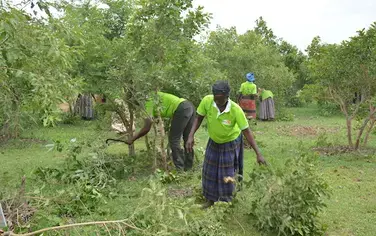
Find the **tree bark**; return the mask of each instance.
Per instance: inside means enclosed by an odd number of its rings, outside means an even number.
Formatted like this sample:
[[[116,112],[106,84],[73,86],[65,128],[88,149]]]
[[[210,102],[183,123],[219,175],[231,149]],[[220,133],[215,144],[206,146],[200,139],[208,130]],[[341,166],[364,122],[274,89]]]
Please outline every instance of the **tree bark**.
[[[352,134],[352,119],[349,117],[346,118],[347,130],[347,135],[349,147],[353,147]]]
[[[370,117],[369,117],[365,119],[362,126],[361,127],[358,133],[355,145],[355,150],[358,150],[360,145],[360,140],[367,125],[370,120]]]
[[[129,123],[127,129],[128,133],[128,137],[131,138],[133,137],[133,133],[134,115],[134,108],[129,102],[128,105],[128,109],[130,116]],[[130,144],[132,145],[128,145],[129,149],[129,156],[134,156],[136,155],[135,150],[134,143]]]
[[[371,122],[371,123],[366,133],[363,143],[364,146],[366,146],[368,142],[369,138],[369,136],[375,125],[376,121],[376,119],[373,119]]]
[[[371,122],[370,126],[369,126],[365,136],[365,138],[363,142],[363,145],[366,146],[368,142],[369,136],[376,122],[376,118],[375,116],[376,110],[376,106],[373,106],[371,103],[370,108],[370,114],[369,119],[370,117]]]
[[[374,121],[373,119],[369,127],[368,128],[366,135],[364,138],[363,145],[366,146],[368,142],[369,136],[371,133],[371,132],[375,126],[376,120],[375,118]]]
[[[150,144],[149,141],[148,135],[145,135],[145,145],[147,149],[147,152],[150,152],[151,150]]]
[[[359,131],[356,142],[355,149],[357,150],[359,148],[360,144],[360,140],[366,127],[370,120],[374,120],[374,116],[376,112],[376,109],[372,107],[370,107],[370,111],[369,115],[364,121],[362,126]],[[370,125],[372,125],[371,128],[372,129],[373,124]]]
[[[154,172],[155,172],[157,168],[157,158],[158,156],[156,150],[157,150],[156,145],[156,138],[158,137],[158,133],[157,128],[155,123],[153,123],[154,136],[153,139],[151,146],[153,148],[152,153],[153,158],[154,156],[153,171]]]
[[[160,147],[161,151],[162,165],[165,171],[167,170],[167,155],[165,149],[164,141],[165,137],[165,134],[164,123],[160,115],[161,114],[158,114],[158,118],[160,130]]]

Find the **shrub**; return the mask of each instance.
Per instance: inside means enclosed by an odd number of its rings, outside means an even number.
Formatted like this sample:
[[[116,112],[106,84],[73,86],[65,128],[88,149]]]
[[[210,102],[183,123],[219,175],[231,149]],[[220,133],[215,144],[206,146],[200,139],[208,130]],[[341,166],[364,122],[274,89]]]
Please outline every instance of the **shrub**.
[[[325,206],[323,197],[329,196],[328,185],[318,173],[314,164],[316,157],[303,153],[297,157],[286,160],[284,167],[275,169],[271,167],[255,167],[250,176],[250,181],[245,184],[252,189],[252,198],[250,215],[254,217],[256,227],[261,231],[273,233],[273,235],[317,235],[323,233],[323,228],[317,220],[317,215]]]
[[[327,101],[319,101],[318,103],[319,111],[319,115],[322,116],[327,117],[332,116],[338,114],[340,114],[340,109],[338,105],[334,103]]]
[[[123,159],[107,158],[103,152],[97,151],[80,160],[77,157],[81,152],[83,144],[79,143],[72,139],[68,148],[68,157],[64,164],[57,168],[38,167],[34,173],[41,181],[55,185],[61,185],[62,189],[56,192],[58,209],[57,215],[64,216],[86,215],[96,208],[98,204],[107,200],[104,198],[111,198],[117,196],[117,185],[116,176],[123,167]],[[52,148],[61,152],[64,148],[60,142],[55,142]]]
[[[189,198],[184,201],[175,201],[169,198],[168,198],[166,189],[163,186],[158,180],[152,178],[149,182],[149,186],[143,189],[138,206],[132,215],[130,219],[136,226],[145,230],[150,235],[192,235],[217,236],[224,235],[222,222],[225,218],[225,213],[230,209],[230,204],[218,202],[212,208],[202,211],[199,205],[194,204],[194,198]],[[131,231],[129,235],[133,235]]]
[[[328,136],[326,132],[322,132],[324,133],[320,133],[315,142],[314,146],[317,147],[329,147],[334,145],[332,143],[328,141]]]
[[[277,110],[276,119],[279,121],[293,121],[295,117],[294,118],[294,114],[290,112],[286,109],[279,109],[281,110]]]

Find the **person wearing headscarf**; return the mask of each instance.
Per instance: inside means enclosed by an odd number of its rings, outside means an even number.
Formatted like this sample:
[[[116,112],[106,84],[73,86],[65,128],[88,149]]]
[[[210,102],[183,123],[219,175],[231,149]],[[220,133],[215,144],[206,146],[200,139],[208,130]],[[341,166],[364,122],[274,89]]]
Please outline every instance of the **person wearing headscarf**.
[[[258,148],[244,113],[238,104],[230,100],[230,85],[225,81],[217,81],[212,87],[212,95],[208,95],[203,98],[199,105],[194,123],[186,144],[186,148],[188,152],[193,151],[194,139],[194,135],[206,116],[209,136],[209,140],[207,144],[203,166],[202,175],[202,182],[203,194],[207,201],[203,207],[206,208],[218,201],[223,201],[228,202],[232,200],[235,187],[234,181],[235,175],[243,176],[243,141],[242,134],[244,135],[256,154],[258,163],[266,163]]]
[[[260,106],[260,110],[259,119],[264,121],[273,120],[274,120],[275,116],[275,106],[273,98],[274,97],[273,93],[269,90],[261,89],[259,89],[261,103]]]
[[[256,105],[257,91],[257,87],[255,83],[254,84],[255,80],[254,73],[246,73],[246,77],[247,81],[241,84],[241,86],[239,90],[239,104],[245,114],[247,119],[256,119]]]

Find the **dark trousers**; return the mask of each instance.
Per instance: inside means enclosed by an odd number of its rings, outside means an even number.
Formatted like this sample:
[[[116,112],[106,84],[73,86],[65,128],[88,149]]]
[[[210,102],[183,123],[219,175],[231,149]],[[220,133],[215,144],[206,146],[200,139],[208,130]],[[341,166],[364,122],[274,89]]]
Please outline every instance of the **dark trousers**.
[[[192,168],[193,164],[194,154],[193,152],[189,153],[185,151],[185,146],[195,118],[195,108],[192,103],[188,101],[183,101],[185,102],[180,103],[172,118],[170,130],[169,135],[169,141],[172,153],[172,156],[174,164],[178,170],[188,170]],[[181,139],[183,136],[184,148],[181,147]]]

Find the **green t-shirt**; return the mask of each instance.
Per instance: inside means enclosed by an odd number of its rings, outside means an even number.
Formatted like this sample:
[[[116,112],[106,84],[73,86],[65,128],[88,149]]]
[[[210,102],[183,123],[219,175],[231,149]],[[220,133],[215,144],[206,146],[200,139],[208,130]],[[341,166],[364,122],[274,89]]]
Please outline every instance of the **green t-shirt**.
[[[268,98],[273,98],[274,95],[273,94],[270,90],[263,90],[263,93],[262,91],[261,96],[262,100],[264,100]]]
[[[243,95],[252,95],[257,94],[257,88],[256,84],[255,84],[252,82],[247,81],[243,83],[242,82],[239,92]]]
[[[170,94],[162,92],[157,92],[157,99],[153,98],[148,99],[145,104],[145,109],[147,113],[150,117],[156,117],[157,115],[157,109],[159,106],[160,110],[160,114],[162,118],[172,118],[174,113],[178,107],[181,102],[185,101],[185,99],[177,97],[177,96]]]
[[[234,102],[230,100],[229,101],[225,110],[221,114],[215,103],[213,95],[208,95],[202,99],[198,108],[197,109],[198,114],[207,118],[208,129],[209,137],[215,142],[219,144],[230,142],[236,139],[240,135],[241,131],[246,129],[249,127],[248,122],[243,111],[239,105]]]

